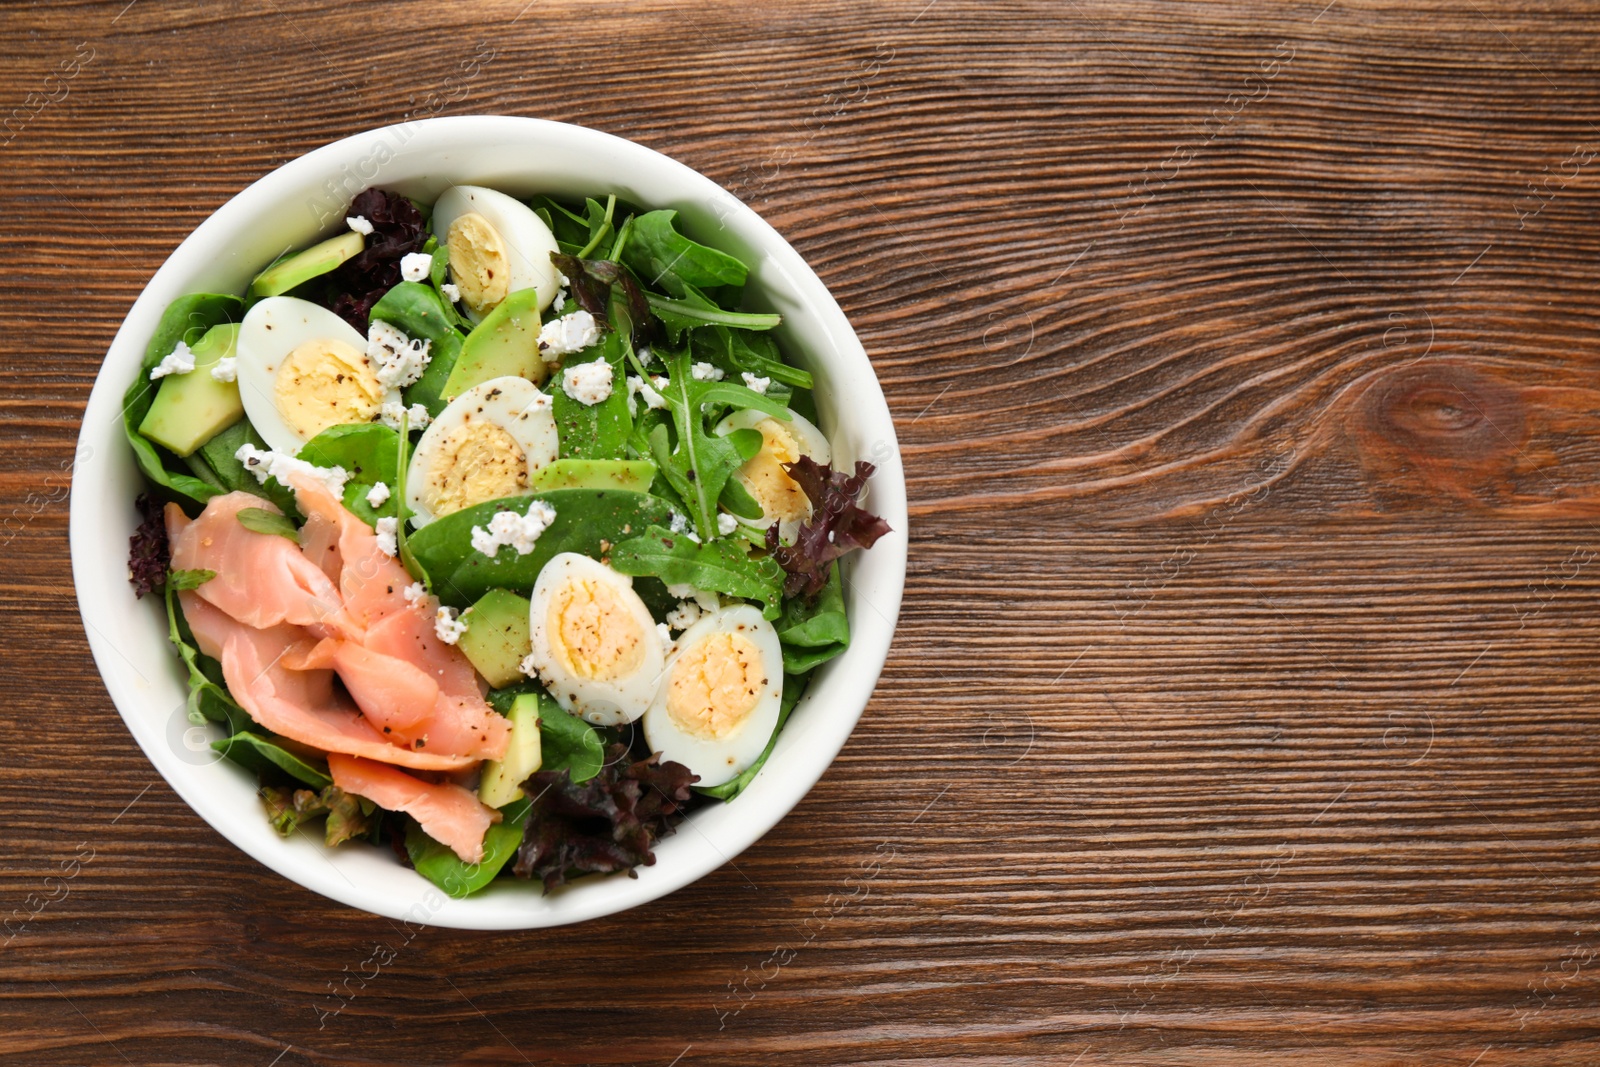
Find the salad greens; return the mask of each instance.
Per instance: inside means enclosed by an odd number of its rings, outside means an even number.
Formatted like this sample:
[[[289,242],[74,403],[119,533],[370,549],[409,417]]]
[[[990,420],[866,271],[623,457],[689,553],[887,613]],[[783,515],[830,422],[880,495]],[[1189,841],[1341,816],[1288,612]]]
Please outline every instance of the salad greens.
[[[518,202],[493,190],[455,186],[431,206],[372,188],[353,198],[346,231],[267,267],[244,295],[198,293],[177,299],[160,319],[124,404],[125,431],[148,487],[129,560],[136,593],[163,592],[170,639],[189,677],[188,719],[223,727],[211,749],[256,776],[269,820],[285,836],[321,818],[325,843],[387,840],[418,872],[458,898],[511,875],[554,887],[581,876],[654,863],[653,845],[695,804],[733,801],[762,771],[815,668],[845,651],[851,638],[839,558],[876,541],[888,528],[859,505],[872,466],[835,472],[816,427],[811,374],[787,362],[773,333],[781,316],[742,306],[750,270],[737,256],[692,239],[673,210],[640,211],[616,197]],[[398,575],[363,595],[361,623],[305,623],[268,670],[312,673],[337,710],[280,711],[270,730],[254,719],[232,689],[256,684],[199,650],[225,646],[216,627],[262,642],[283,631],[225,570],[269,543],[296,560],[293,589],[268,596],[354,596],[341,568]],[[490,729],[387,738],[406,683],[419,675],[462,710],[478,706],[516,746],[491,748]],[[333,507],[295,495],[292,477],[321,479],[371,536],[302,537],[303,516]],[[372,643],[387,613],[424,612],[431,632],[401,645]],[[166,375],[213,379],[170,393],[157,420],[178,454],[140,431]],[[313,717],[354,715],[381,743],[344,750]],[[476,667],[475,689],[447,692],[447,663]],[[200,541],[180,522],[169,547],[163,502],[209,531]],[[206,395],[208,412],[173,410],[191,393]],[[185,354],[214,328],[204,367]],[[428,738],[427,758],[455,762],[449,775],[418,762]],[[185,596],[211,605],[190,626]],[[678,676],[673,665],[685,656],[701,666]],[[190,569],[171,569],[168,554],[180,550]],[[251,537],[226,552],[212,541]],[[290,683],[278,703],[304,699]],[[482,800],[467,789],[483,773]]]

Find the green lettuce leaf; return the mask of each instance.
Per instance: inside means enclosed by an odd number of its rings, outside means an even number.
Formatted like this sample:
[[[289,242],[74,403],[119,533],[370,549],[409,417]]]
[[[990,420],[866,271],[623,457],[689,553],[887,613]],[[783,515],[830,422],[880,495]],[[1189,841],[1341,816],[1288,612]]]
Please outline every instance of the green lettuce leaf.
[[[785,576],[781,567],[769,557],[752,557],[744,540],[735,537],[699,544],[683,534],[675,534],[659,526],[652,526],[641,536],[617,543],[611,551],[611,567],[619,573],[632,576],[653,576],[668,584],[688,584],[700,589],[762,602],[766,619],[778,619],[782,606],[782,588]]]

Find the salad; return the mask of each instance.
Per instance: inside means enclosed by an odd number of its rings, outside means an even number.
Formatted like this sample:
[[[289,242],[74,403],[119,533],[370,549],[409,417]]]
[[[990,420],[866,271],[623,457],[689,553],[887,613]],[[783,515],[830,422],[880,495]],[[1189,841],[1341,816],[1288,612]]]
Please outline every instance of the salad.
[[[242,294],[188,294],[167,307],[123,402],[126,433],[147,483],[129,563],[136,594],[163,596],[170,636],[189,678],[188,718],[218,725],[213,749],[257,775],[266,816],[281,835],[320,831],[326,846],[382,845],[455,897],[470,895],[498,878],[539,879],[547,890],[584,874],[635,870],[693,806],[734,800],[761,769],[814,668],[844,651],[850,639],[838,560],[889,532],[861,503],[872,465],[837,471],[811,399],[811,375],[786,361],[771,334],[780,316],[740,310],[747,265],[681,233],[673,210],[635,210],[614,197],[577,204],[455,185],[428,206],[377,188],[354,197],[344,231],[266,266]]]

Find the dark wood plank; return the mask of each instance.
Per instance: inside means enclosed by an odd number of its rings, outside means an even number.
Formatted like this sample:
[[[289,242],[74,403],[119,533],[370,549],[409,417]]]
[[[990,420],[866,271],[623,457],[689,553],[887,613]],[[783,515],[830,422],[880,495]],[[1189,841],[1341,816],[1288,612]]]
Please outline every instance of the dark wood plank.
[[[191,2],[10,4],[0,21],[17,54],[0,76],[0,193],[13,235],[0,291],[4,661],[0,834],[0,1057],[25,1064],[1043,1064],[1587,1064],[1600,1056],[1600,793],[1596,790],[1600,556],[1600,339],[1592,294],[1600,287],[1600,43],[1593,5],[1133,3],[672,4]],[[333,137],[405,117],[475,112],[533,113],[630,135],[701,169],[756,205],[814,263],[859,328],[896,413],[913,498],[912,561],[903,623],[878,693],[841,759],[791,817],[733,864],[660,903],[579,927],[520,935],[408,929],[321,901],[259,868],[203,825],[159,779],[123,729],[89,661],[69,582],[64,491],[78,422],[104,348],[146,278],[189,229],[255,176]]]

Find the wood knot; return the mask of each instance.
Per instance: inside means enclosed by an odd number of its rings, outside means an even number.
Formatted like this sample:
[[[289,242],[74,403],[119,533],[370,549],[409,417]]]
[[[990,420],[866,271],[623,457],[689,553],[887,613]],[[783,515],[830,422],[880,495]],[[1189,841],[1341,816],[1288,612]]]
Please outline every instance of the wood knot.
[[[1403,365],[1377,374],[1358,398],[1349,428],[1366,472],[1389,488],[1400,488],[1467,499],[1498,500],[1509,490],[1528,431],[1524,399],[1518,386],[1461,361]]]

